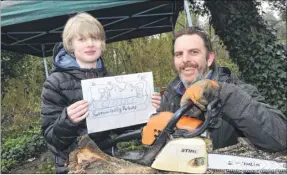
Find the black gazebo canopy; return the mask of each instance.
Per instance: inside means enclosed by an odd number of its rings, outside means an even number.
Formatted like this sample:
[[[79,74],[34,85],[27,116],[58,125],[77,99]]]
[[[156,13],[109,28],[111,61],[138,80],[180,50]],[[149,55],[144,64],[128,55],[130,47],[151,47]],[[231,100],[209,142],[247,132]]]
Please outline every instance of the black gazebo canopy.
[[[172,31],[175,25],[179,13],[183,8],[184,1],[174,0],[124,0],[120,1],[116,0],[84,1],[48,1],[41,0],[37,1],[1,1],[1,49],[38,56],[48,56],[52,55],[52,50],[55,44],[62,41],[61,35],[64,26],[69,17],[78,12],[86,11],[98,19],[104,26],[106,34],[106,42],[108,43],[135,38],[147,36]]]

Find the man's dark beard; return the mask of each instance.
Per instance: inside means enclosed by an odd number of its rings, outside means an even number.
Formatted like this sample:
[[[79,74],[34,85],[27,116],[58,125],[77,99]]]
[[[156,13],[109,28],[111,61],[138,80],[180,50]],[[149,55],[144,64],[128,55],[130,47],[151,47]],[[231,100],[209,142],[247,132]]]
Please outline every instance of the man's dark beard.
[[[205,79],[206,79],[209,73],[208,65],[206,63],[206,67],[203,72],[200,72],[198,69],[198,74],[192,82],[187,82],[179,75],[180,78],[182,82],[185,87],[185,88],[189,88],[192,84],[200,80]]]

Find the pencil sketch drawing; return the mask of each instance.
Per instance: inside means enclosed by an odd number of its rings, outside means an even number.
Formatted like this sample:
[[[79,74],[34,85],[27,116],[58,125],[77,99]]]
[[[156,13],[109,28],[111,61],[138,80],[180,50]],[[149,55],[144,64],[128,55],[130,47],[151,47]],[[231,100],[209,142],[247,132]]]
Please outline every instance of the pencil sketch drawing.
[[[147,80],[145,75],[138,75],[136,80],[125,79],[123,76],[114,77],[112,80],[102,83],[92,82],[89,88],[90,95],[92,99],[90,105],[89,111],[93,111],[93,117],[103,117],[107,115],[116,115],[131,112],[135,112],[141,110],[145,110],[151,98],[151,88]]]

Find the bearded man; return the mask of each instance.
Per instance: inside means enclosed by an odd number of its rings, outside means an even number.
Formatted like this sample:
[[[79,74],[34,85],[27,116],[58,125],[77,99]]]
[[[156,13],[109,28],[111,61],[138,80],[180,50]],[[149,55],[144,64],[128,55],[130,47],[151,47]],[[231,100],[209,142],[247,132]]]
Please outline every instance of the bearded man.
[[[206,106],[217,97],[220,101],[221,105],[221,110],[217,117],[218,119],[208,130],[215,149],[236,144],[238,136],[244,136],[259,149],[271,152],[277,152],[286,151],[287,135],[287,120],[281,111],[265,103],[265,99],[254,86],[247,84],[239,80],[227,67],[217,67],[215,61],[215,56],[212,50],[211,43],[206,33],[198,28],[193,27],[183,29],[175,34],[174,49],[174,65],[178,75],[168,86],[161,99],[160,106],[157,110],[160,112],[166,111],[175,112],[184,104],[189,100],[192,100],[196,107],[191,110],[187,115],[204,120],[204,116],[200,113],[196,112],[196,109],[201,109],[198,111],[206,111]]]

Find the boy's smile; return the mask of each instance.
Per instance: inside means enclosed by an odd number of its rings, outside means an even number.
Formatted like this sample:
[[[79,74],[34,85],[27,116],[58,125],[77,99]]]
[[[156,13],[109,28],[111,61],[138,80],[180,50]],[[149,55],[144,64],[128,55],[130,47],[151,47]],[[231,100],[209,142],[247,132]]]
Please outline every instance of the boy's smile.
[[[94,55],[96,52],[96,50],[91,50],[84,52],[89,55]]]

